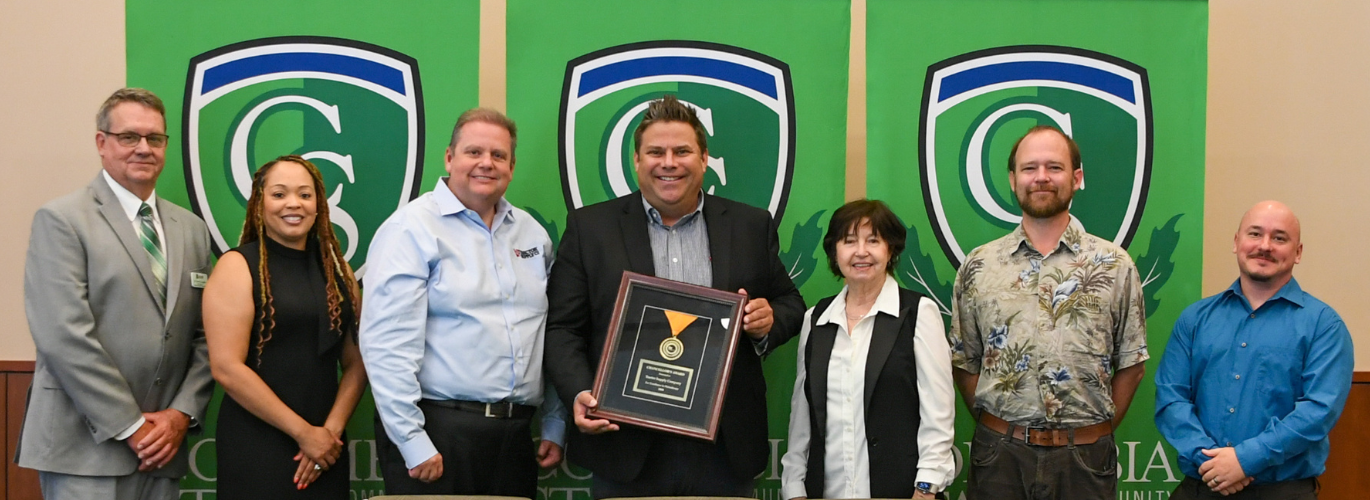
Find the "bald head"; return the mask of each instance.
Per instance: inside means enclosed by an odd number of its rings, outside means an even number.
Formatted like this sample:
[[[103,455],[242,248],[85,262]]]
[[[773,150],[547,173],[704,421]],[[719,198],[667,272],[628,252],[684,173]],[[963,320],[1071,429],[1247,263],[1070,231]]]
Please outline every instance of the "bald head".
[[[1273,200],[1266,200],[1258,203],[1245,212],[1238,229],[1239,234],[1253,219],[1264,219],[1271,218],[1281,221],[1296,243],[1300,241],[1301,226],[1299,220],[1288,206],[1279,201]]]
[[[1292,267],[1301,261],[1302,244],[1300,223],[1290,208],[1278,201],[1268,200],[1256,204],[1244,214],[1234,239],[1234,250],[1243,279],[1256,282],[1268,283],[1281,287],[1292,275]]]

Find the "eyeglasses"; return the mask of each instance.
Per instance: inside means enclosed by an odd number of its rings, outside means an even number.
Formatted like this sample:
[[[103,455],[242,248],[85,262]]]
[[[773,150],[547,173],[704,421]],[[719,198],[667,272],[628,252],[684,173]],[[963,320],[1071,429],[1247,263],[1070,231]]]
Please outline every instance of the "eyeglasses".
[[[145,138],[149,146],[153,148],[161,148],[166,146],[169,136],[165,134],[154,133],[145,135],[141,135],[133,132],[113,133],[107,130],[100,130],[104,133],[115,138],[119,144],[125,147],[135,147]]]

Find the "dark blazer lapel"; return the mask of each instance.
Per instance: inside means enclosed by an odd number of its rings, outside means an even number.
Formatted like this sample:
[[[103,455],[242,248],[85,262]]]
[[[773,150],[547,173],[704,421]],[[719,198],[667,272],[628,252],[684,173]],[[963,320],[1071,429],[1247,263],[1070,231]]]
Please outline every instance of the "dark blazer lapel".
[[[157,301],[158,294],[155,276],[152,272],[149,257],[133,227],[119,203],[116,196],[102,175],[97,175],[96,179],[90,186],[95,195],[94,200],[103,216],[113,232],[123,245],[146,285],[153,301],[157,306],[160,312],[165,315],[165,307]]]
[[[647,228],[648,220],[640,192],[636,192],[622,198],[624,215],[620,220],[620,227],[629,265],[629,270],[644,275],[655,276],[654,259]]]
[[[181,228],[181,222],[172,211],[163,209],[169,204],[158,197],[158,212],[161,217],[163,229],[163,247],[168,260],[166,312],[168,317],[174,310],[182,281],[181,277],[184,271],[187,255],[185,251],[185,236]]]
[[[830,323],[822,325],[816,325],[811,329],[808,341],[810,346],[809,357],[805,360],[808,367],[808,384],[810,388],[810,398],[811,406],[821,418],[817,425],[821,429],[826,426],[827,383],[830,360],[838,329],[836,325]],[[823,312],[815,310],[813,314],[820,314]]]
[[[709,239],[709,245],[712,273],[712,280],[713,288],[734,292],[737,287],[733,287],[730,278],[732,222],[727,215],[727,202],[721,198],[705,195],[705,199],[703,209],[703,213]],[[752,290],[748,294],[753,294],[758,291]]]
[[[867,409],[872,399],[873,390],[900,332],[902,323],[901,318],[905,317],[907,309],[901,306],[900,314],[897,318],[884,313],[877,314],[873,327],[872,336],[867,359],[864,389],[864,404]]]

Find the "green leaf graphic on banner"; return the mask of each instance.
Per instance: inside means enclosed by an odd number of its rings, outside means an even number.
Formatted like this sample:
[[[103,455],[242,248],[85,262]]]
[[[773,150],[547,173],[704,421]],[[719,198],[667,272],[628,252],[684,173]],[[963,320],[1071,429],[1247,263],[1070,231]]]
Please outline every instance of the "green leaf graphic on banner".
[[[534,219],[540,225],[545,229],[551,240],[554,253],[559,245],[559,239],[561,235],[556,222],[548,219],[544,216],[535,208],[530,206],[524,208]]]
[[[780,253],[779,258],[786,267],[789,275],[796,287],[802,286],[814,272],[817,266],[817,260],[814,256],[814,252],[820,245],[822,239],[823,229],[820,225],[820,219],[825,210],[820,210],[812,215],[807,221],[801,224],[796,224],[788,249]]]
[[[952,283],[939,280],[936,271],[936,267],[932,256],[924,252],[920,247],[917,225],[908,227],[907,243],[905,247],[896,277],[903,287],[926,295],[937,303],[939,309],[944,316],[950,316],[951,293]]]
[[[1172,217],[1161,227],[1152,230],[1148,251],[1136,260],[1136,266],[1141,278],[1141,282],[1145,295],[1146,313],[1149,318],[1160,304],[1159,290],[1163,287],[1170,277],[1174,270],[1175,264],[1172,259],[1181,234],[1176,229],[1176,225],[1184,213]]]

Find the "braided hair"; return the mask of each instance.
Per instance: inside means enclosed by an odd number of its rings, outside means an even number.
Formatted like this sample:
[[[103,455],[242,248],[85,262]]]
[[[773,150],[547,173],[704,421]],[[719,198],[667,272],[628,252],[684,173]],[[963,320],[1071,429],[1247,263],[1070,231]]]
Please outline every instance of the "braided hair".
[[[294,163],[306,168],[313,180],[316,208],[316,217],[310,234],[319,244],[321,262],[326,278],[327,303],[331,329],[342,334],[356,334],[360,315],[360,295],[357,281],[349,265],[343,257],[343,252],[332,227],[321,173],[314,164],[298,155],[283,155],[269,162],[257,170],[253,177],[252,192],[248,201],[245,221],[239,245],[258,242],[260,256],[257,272],[261,287],[259,299],[262,306],[257,319],[261,327],[261,334],[256,345],[259,365],[264,345],[271,339],[275,323],[275,315],[268,265],[268,253],[265,245],[266,233],[262,214],[265,200],[264,188],[266,176],[276,166],[284,162]],[[352,314],[350,324],[343,325],[343,301],[350,306]]]

